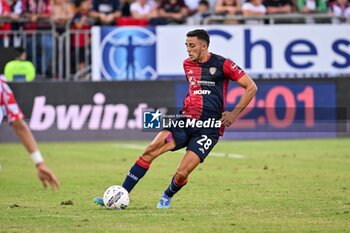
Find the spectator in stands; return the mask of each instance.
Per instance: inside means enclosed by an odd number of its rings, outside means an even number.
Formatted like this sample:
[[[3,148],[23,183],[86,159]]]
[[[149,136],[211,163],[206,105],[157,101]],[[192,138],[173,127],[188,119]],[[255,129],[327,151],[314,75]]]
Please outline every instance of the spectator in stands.
[[[9,14],[10,8],[9,3],[5,0],[0,0],[0,17],[4,17],[5,16],[7,17]]]
[[[292,11],[293,4],[291,0],[264,0],[263,4],[264,4],[267,10],[267,14],[282,14],[291,13]]]
[[[297,0],[296,3],[298,11],[302,13],[325,13],[327,10],[327,5],[325,0]]]
[[[14,20],[19,20],[20,17],[22,13],[22,0],[11,0],[10,2],[9,0],[10,8],[10,18]]]
[[[241,5],[240,0],[217,0],[215,7],[215,13],[219,15],[228,16],[234,16],[241,12]],[[229,19],[230,20],[225,20],[224,23],[229,24],[234,24],[239,23],[235,20]]]
[[[49,69],[52,63],[53,38],[51,30],[52,26],[50,19],[51,19],[52,9],[52,0],[22,0],[23,14],[31,23],[26,23],[22,26],[27,32],[25,33],[26,39],[26,46],[28,57],[34,64],[37,70],[37,74],[40,74],[41,77],[46,77],[51,78],[51,75],[49,73]],[[32,31],[36,31],[33,34]]]
[[[156,3],[152,0],[136,0],[135,2],[131,4],[130,8],[131,16],[135,19],[148,19],[157,17],[157,7]]]
[[[4,32],[10,32],[11,30],[11,25],[10,23],[0,22],[0,48],[4,47],[8,47],[9,41],[9,36]],[[0,0],[0,19],[2,18],[6,18],[10,17],[10,7],[9,3],[5,0]]]
[[[89,17],[90,12],[92,7],[91,0],[80,0],[76,2],[77,6],[77,10],[73,18],[72,22],[72,26],[71,28],[75,31],[72,31],[71,41],[72,47],[71,56],[72,72],[76,74],[77,79],[86,79],[87,76],[84,75],[85,68],[90,58],[86,52],[86,48],[90,45],[90,36],[89,31],[91,27],[94,23],[93,19]]]
[[[192,16],[193,15],[197,12],[199,5],[200,0],[184,0],[186,6],[188,10],[188,16]]]
[[[129,2],[128,0],[124,0],[122,12],[124,12],[121,17],[117,20],[117,25],[120,26],[125,26],[129,25],[136,26],[144,26],[148,25],[148,20],[151,18],[157,17],[157,7],[156,3],[152,0],[137,0],[130,5],[129,10],[129,17],[126,13],[126,9],[127,5]]]
[[[22,8],[21,7],[22,3],[21,0],[14,0],[10,2],[5,0],[0,0],[0,20],[1,18],[6,19],[8,19],[8,22],[0,22],[0,47],[7,47],[12,46],[16,47],[20,46],[20,40],[13,40],[17,38],[16,36],[16,38],[12,35],[4,33],[2,32],[7,32],[16,31],[19,29],[19,25],[16,21],[19,19],[22,12]]]
[[[219,0],[216,2],[215,9],[215,13],[221,15],[235,15],[240,12],[241,8],[241,5],[239,0]]]
[[[121,16],[124,17],[130,17],[131,15],[130,8],[131,4],[135,1],[133,0],[120,0],[119,9],[121,12]]]
[[[333,23],[337,24],[344,23],[348,20],[349,22],[350,18],[350,5],[349,1],[345,0],[335,0],[337,1],[333,2],[330,4],[329,13],[337,17],[346,17],[344,18],[337,18],[333,19]]]
[[[119,0],[93,0],[93,7],[90,16],[96,19],[98,25],[114,25],[116,21],[120,16],[121,18],[120,4]]]
[[[215,13],[215,8],[217,1],[215,0],[208,0],[210,8],[210,11],[213,13]],[[245,0],[241,0],[243,1]]]
[[[52,12],[52,19],[55,24],[56,28],[56,29],[59,33],[63,33],[65,30],[67,25],[73,17],[74,13],[73,11],[73,7],[70,5],[72,4],[67,1],[69,0],[55,0],[53,1]]]
[[[20,24],[18,21],[20,18],[22,14],[22,0],[11,0],[10,3],[10,16],[11,20],[14,20],[11,23],[11,31],[15,33],[19,31],[21,27],[20,28]],[[19,34],[14,34],[16,35],[11,35],[10,39],[10,46],[17,47],[18,47],[22,46],[21,35]]]
[[[266,7],[262,4],[262,0],[249,0],[242,5],[242,12],[244,16],[258,16],[265,15],[266,13]],[[249,19],[244,22],[247,24],[263,24],[264,22],[264,20],[253,19]]]
[[[184,2],[184,0],[161,0],[160,5],[158,9],[158,13],[159,17],[150,19],[150,24],[155,25],[177,24],[181,24],[185,22],[188,15],[188,10]]]
[[[197,10],[197,12],[193,15],[187,19],[187,24],[198,25],[198,24],[202,24],[203,19],[208,16],[212,14],[211,13],[209,2],[206,0],[200,0]]]
[[[36,72],[33,63],[27,60],[27,55],[25,49],[19,47],[19,48],[16,49],[16,56],[15,60],[10,61],[5,65],[4,69],[4,73],[6,78],[9,82],[16,81],[26,81],[30,82],[34,80],[35,78],[35,74]]]

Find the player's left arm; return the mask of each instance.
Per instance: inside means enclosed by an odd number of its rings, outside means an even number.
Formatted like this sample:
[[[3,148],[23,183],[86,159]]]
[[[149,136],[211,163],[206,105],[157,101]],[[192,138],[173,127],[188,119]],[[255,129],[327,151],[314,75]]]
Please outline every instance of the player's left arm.
[[[257,87],[254,81],[246,74],[244,74],[241,78],[237,80],[237,82],[241,87],[245,89],[245,90],[240,100],[233,110],[234,111],[226,111],[222,113],[221,122],[224,126],[228,127],[235,122],[240,113],[244,110],[253,98],[255,95],[257,91]]]
[[[23,119],[24,117],[16,101],[12,91],[8,85],[2,79],[4,78],[0,76],[0,85],[1,104],[6,110],[6,117],[24,146],[31,157],[36,166],[37,170],[37,176],[46,188],[49,184],[53,189],[57,189],[59,186],[59,182],[54,174],[45,164],[41,154],[39,150],[35,139],[31,131],[26,123]]]

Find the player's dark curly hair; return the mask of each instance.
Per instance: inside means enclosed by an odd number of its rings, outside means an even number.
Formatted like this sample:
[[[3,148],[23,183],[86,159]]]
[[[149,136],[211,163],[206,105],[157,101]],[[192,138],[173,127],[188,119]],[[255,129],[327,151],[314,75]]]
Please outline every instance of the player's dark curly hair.
[[[202,29],[194,29],[196,30],[189,31],[186,36],[189,37],[197,37],[197,38],[206,42],[209,48],[210,40],[210,38],[208,32]]]

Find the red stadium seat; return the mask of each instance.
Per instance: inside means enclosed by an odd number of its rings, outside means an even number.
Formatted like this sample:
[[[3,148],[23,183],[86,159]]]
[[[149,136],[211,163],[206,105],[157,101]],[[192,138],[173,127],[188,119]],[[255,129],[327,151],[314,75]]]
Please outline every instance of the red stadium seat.
[[[148,20],[146,19],[136,19],[129,17],[122,17],[116,20],[116,25],[119,26],[148,26]]]

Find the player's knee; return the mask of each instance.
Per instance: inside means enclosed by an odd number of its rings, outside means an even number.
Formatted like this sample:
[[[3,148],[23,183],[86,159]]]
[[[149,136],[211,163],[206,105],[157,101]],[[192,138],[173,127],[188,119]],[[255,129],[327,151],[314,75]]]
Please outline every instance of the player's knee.
[[[175,176],[176,182],[181,183],[185,183],[187,181],[189,174],[189,172],[187,170],[183,169],[178,169],[175,174]]]

